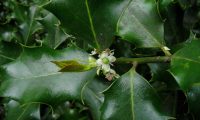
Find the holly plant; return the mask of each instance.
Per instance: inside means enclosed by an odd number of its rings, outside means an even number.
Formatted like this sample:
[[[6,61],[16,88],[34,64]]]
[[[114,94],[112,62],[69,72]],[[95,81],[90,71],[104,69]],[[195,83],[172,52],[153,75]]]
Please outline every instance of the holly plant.
[[[3,120],[171,120],[175,119],[180,120],[200,120],[200,10],[200,0],[0,0],[0,119]]]

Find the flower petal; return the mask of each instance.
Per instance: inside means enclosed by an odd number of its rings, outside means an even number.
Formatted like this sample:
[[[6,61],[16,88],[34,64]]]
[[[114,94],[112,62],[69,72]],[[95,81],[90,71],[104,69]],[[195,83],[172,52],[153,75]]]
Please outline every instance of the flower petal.
[[[97,67],[98,66],[102,66],[103,62],[102,59],[98,59],[96,62]]]
[[[108,64],[103,64],[102,67],[103,72],[107,73],[108,72],[110,71],[110,65]]]
[[[113,56],[108,56],[107,58],[109,59],[110,63],[116,61],[116,58]]]
[[[101,59],[105,58],[106,56],[107,58],[109,54],[108,53],[104,51],[104,52],[101,53],[99,57]]]

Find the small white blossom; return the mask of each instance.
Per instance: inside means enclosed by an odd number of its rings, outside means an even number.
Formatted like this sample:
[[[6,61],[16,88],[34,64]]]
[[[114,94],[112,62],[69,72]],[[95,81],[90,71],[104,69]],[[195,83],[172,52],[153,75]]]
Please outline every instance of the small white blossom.
[[[107,49],[100,54],[99,55],[98,57],[100,58],[96,60],[97,71],[97,75],[101,74],[100,73],[101,70],[102,72],[108,80],[112,80],[113,78],[117,78],[120,76],[114,71],[116,70],[111,69],[110,65],[111,66],[112,65],[113,67],[113,64],[112,63],[116,61],[116,58],[114,56],[114,51],[112,50]],[[92,54],[94,53],[93,51]]]

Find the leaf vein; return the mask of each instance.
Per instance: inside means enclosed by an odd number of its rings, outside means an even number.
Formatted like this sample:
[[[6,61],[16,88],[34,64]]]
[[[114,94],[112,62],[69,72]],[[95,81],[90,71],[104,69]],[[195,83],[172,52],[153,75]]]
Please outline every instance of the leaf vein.
[[[185,58],[178,56],[176,56],[173,58],[180,59],[188,61],[193,62],[200,64],[200,62],[196,60],[193,60],[189,58]]]
[[[96,33],[95,31],[93,22],[92,17],[90,11],[89,5],[88,4],[88,0],[85,0],[85,4],[87,9],[87,12],[90,24],[91,29],[95,42],[96,45],[98,49],[100,48],[99,44],[97,40]]]
[[[134,85],[133,81],[134,83],[133,76],[134,78],[134,74],[131,70],[130,75],[131,79],[130,80],[130,88],[131,102],[131,107],[132,115],[132,119],[135,120],[134,109],[134,91],[133,93],[134,89],[134,87],[133,83]]]

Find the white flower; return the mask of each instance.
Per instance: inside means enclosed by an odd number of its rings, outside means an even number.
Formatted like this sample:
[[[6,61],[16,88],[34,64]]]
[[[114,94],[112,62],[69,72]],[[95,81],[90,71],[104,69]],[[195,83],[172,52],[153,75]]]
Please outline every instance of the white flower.
[[[96,63],[97,69],[97,74],[98,76],[101,70],[104,72],[109,72],[110,70],[110,65],[109,64],[105,64],[102,59],[97,59]]]
[[[97,71],[97,75],[101,74],[100,73],[100,71],[102,71],[104,75],[105,75],[108,80],[112,80],[113,78],[117,78],[120,76],[117,74],[116,73],[113,69],[112,70],[110,66],[112,65],[113,67],[113,64],[112,63],[116,61],[116,58],[114,56],[114,51],[112,50],[107,49],[100,54],[99,55],[98,57],[100,58],[96,60]],[[93,51],[92,54],[94,53]]]

